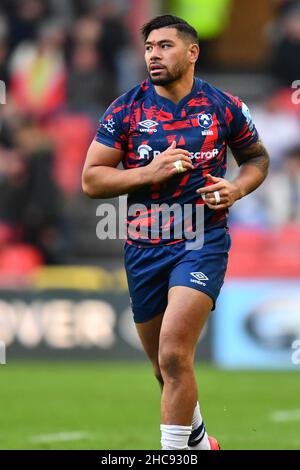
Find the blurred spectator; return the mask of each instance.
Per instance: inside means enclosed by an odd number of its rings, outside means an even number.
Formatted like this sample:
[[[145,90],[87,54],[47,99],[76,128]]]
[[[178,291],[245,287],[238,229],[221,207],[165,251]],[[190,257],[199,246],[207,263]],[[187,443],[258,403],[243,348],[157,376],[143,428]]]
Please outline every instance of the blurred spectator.
[[[73,4],[77,3],[73,0],[48,0],[48,3],[51,11],[55,17],[61,19],[59,20],[63,20],[66,24],[72,24],[75,14],[75,5]]]
[[[252,116],[261,137],[270,155],[270,168],[273,170],[281,166],[284,156],[288,149],[292,146],[300,145],[300,119],[295,113],[298,108],[291,103],[291,92],[289,91],[286,100],[279,95],[275,94],[268,98],[259,105],[251,107]]]
[[[280,86],[290,87],[292,82],[300,77],[300,63],[299,59],[300,55],[300,4],[299,0],[286,2],[280,2],[281,7],[278,18],[274,21],[269,29],[269,38],[272,51],[272,70],[278,80]]]
[[[100,64],[98,53],[94,46],[86,44],[76,45],[72,52],[70,68],[68,72],[67,85],[67,96],[68,108],[70,112],[86,113],[94,120],[98,119],[116,95],[107,72]]]
[[[0,8],[0,40],[7,40],[9,32],[7,20],[6,16],[2,13]]]
[[[135,53],[131,42],[131,38],[127,30],[125,23],[126,17],[113,1],[104,0],[95,7],[95,14],[102,25],[102,32],[99,44],[99,49],[103,63],[109,73],[111,81],[117,88],[117,94],[123,93],[126,90],[136,85],[139,79],[139,75],[138,64],[135,57]]]
[[[300,12],[295,15],[289,16],[286,22],[286,31],[284,37],[279,43],[275,51],[274,66],[274,71],[281,84],[284,86],[291,86],[292,82],[300,77],[300,63],[299,59],[300,55]]]
[[[229,210],[229,225],[233,227],[238,226],[250,228],[259,229],[266,227],[267,221],[264,205],[263,196],[264,184],[250,194],[235,203]],[[226,178],[230,181],[234,180],[238,174],[239,168],[234,158],[229,150]]]
[[[0,79],[2,82],[3,80],[7,87],[8,86],[9,80],[8,70],[7,67],[7,63],[8,49],[6,40],[0,38]]]
[[[0,13],[0,80],[4,81],[8,86],[8,71],[7,67],[8,51],[8,26],[5,15],[1,15],[1,10]]]
[[[21,43],[25,41],[32,41],[37,38],[37,34],[40,24],[47,14],[47,1],[41,0],[13,0],[9,6],[12,10],[9,19],[9,27],[10,49],[13,50]]]
[[[84,45],[93,47],[97,47],[100,41],[102,34],[102,26],[101,22],[94,18],[90,16],[85,16],[79,18],[74,24],[71,33],[72,38],[72,42],[75,46],[78,45]]]
[[[29,113],[38,116],[42,116],[53,112],[62,107],[65,103],[65,67],[62,49],[63,42],[65,37],[62,26],[56,23],[48,22],[39,29],[38,38],[37,43],[21,43],[13,54],[10,67],[11,71],[11,95],[15,104],[21,112]]]
[[[273,5],[273,17],[271,22],[267,26],[270,37],[269,38],[272,43],[276,43],[281,38],[284,21],[287,15],[293,10],[299,6],[299,0],[270,0]]]
[[[288,223],[296,223],[300,225],[300,146],[289,149],[284,158],[281,169],[274,174],[265,183],[263,192],[269,227],[281,226]]]
[[[52,164],[53,154],[50,142],[33,121],[26,120],[15,133],[15,148],[10,150],[0,149],[0,189],[1,193],[0,206],[0,221],[13,229],[15,241],[28,243],[38,247],[47,263],[58,263],[62,261],[64,250],[63,230],[61,226],[62,214],[61,198],[52,176]]]

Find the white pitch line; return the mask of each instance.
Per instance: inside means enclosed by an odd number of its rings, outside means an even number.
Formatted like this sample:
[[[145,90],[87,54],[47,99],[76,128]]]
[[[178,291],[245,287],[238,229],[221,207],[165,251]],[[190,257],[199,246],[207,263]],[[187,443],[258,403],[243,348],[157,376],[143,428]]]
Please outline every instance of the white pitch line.
[[[54,434],[49,434],[33,436],[30,439],[30,441],[37,443],[63,442],[89,439],[94,436],[90,434],[85,432],[77,431],[79,432],[61,432]]]
[[[271,413],[270,417],[271,421],[276,422],[298,421],[300,421],[300,409],[297,409],[293,410],[279,410],[272,413]]]

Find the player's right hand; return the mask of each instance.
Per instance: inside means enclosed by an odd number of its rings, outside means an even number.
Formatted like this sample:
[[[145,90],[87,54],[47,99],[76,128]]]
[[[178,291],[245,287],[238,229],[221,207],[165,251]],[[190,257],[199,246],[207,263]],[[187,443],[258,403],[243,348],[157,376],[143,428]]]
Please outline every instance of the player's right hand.
[[[176,141],[173,141],[171,145],[163,152],[159,155],[154,158],[148,165],[144,167],[145,174],[148,184],[156,184],[161,183],[169,179],[173,176],[179,174],[177,169],[173,164],[180,159],[183,169],[182,173],[193,169],[193,166],[187,150],[176,148]]]

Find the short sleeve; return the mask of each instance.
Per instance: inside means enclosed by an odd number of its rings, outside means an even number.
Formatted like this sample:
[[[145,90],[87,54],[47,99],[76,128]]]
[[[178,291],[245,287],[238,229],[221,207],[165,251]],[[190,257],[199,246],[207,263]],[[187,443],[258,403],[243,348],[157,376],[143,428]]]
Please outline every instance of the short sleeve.
[[[250,111],[246,104],[239,99],[239,98],[228,95],[229,99],[226,110],[226,117],[229,130],[229,135],[227,140],[227,144],[234,149],[245,148],[257,142],[259,138],[258,133],[252,119]]]
[[[129,117],[127,112],[128,106],[119,102],[119,100],[115,100],[106,111],[100,120],[99,123],[95,138],[96,141],[110,147],[120,150],[126,150],[127,146],[127,141],[128,127]]]

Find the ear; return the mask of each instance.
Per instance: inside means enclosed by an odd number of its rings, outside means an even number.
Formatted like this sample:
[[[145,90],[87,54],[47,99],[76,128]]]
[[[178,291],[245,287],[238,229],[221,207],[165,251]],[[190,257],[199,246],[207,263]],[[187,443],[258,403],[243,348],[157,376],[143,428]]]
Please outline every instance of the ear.
[[[189,46],[189,52],[190,62],[195,64],[198,58],[200,53],[200,49],[198,44],[194,43]]]

